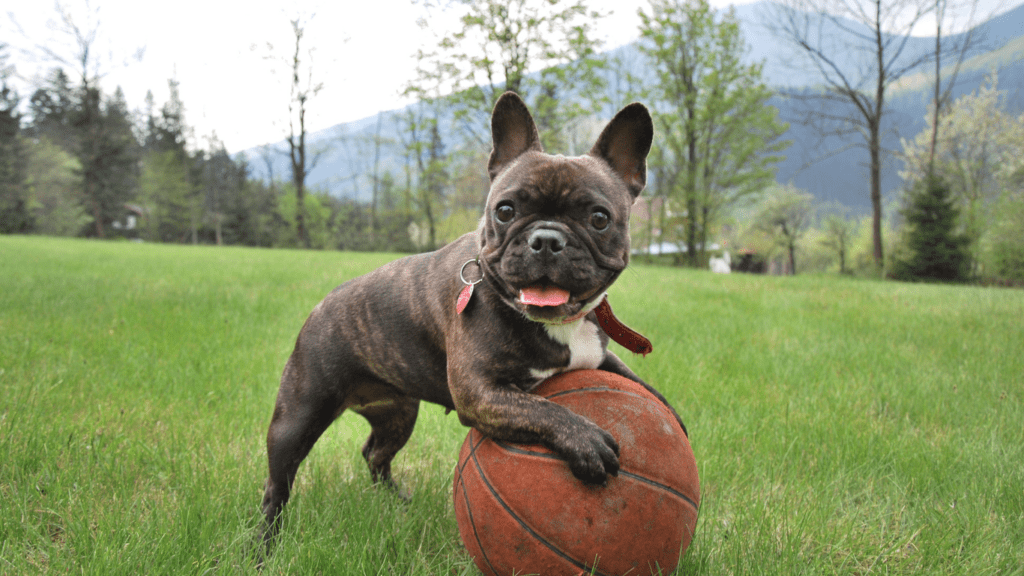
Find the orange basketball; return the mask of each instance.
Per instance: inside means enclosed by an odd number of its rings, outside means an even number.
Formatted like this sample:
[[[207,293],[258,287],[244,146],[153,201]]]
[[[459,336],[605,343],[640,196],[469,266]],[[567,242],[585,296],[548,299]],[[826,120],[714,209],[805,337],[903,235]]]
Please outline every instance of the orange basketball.
[[[670,411],[643,387],[625,378],[601,370],[581,370],[560,374],[542,383],[534,392],[587,418],[613,435],[620,446],[620,472],[603,486],[587,485],[574,477],[566,463],[548,449],[537,445],[517,445],[488,439],[474,429],[466,436],[455,472],[453,492],[455,510],[462,541],[480,570],[488,575],[537,574],[545,576],[592,574],[621,575],[671,574],[690,543],[695,530],[699,504],[699,484],[696,463],[690,444]]]

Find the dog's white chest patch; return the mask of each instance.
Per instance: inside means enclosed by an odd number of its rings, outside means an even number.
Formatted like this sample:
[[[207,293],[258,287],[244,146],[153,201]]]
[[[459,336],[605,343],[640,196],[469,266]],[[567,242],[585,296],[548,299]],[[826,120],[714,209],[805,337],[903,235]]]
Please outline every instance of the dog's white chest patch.
[[[568,346],[570,355],[569,365],[563,370],[596,369],[604,360],[605,353],[601,343],[597,325],[584,319],[562,325],[545,325],[545,329],[550,337],[554,340]]]

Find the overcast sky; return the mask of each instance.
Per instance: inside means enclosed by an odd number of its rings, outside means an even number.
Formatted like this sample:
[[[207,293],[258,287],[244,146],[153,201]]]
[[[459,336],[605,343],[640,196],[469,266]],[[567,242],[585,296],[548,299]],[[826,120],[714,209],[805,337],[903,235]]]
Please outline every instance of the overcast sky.
[[[84,0],[65,0],[83,29],[98,20],[96,47],[104,91],[109,93],[121,85],[132,108],[142,109],[146,90],[152,90],[158,107],[168,99],[167,79],[176,77],[186,109],[186,121],[196,131],[194,144],[205,148],[207,136],[215,132],[231,153],[285,137],[287,125],[288,77],[274,72],[268,54],[281,57],[294,48],[289,21],[299,15],[310,17],[303,46],[315,47],[315,75],[325,86],[309,107],[308,125],[312,131],[355,120],[410,103],[399,95],[402,85],[414,75],[416,49],[436,44],[435,36],[455,27],[452,15],[426,9],[408,0],[345,0],[329,2],[291,0],[285,9],[279,5],[231,0],[181,0],[159,3],[134,0],[93,0],[87,9]],[[42,55],[39,45],[70,56],[73,51],[73,39],[60,31],[59,15],[51,0],[21,0],[0,21],[0,33],[17,67],[19,93],[25,101],[40,78],[56,64]],[[649,5],[647,0],[590,0],[587,5],[613,14],[601,21],[597,35],[609,49],[629,42],[637,37],[637,7]],[[423,30],[416,22],[428,15],[433,29]],[[712,0],[718,8],[746,1]],[[994,6],[1001,0],[981,0]]]

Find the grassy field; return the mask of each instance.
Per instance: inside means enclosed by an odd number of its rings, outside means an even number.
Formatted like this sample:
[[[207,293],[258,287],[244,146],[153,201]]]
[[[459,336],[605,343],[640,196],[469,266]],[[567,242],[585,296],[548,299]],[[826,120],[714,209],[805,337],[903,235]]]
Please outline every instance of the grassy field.
[[[697,534],[679,574],[1020,574],[1024,565],[1024,291],[901,284],[818,277],[774,278],[635,266],[625,273],[609,296],[619,317],[654,341],[654,353],[645,358],[620,355],[673,402],[687,423],[701,475],[703,495]],[[263,444],[283,363],[308,312],[334,285],[392,259],[388,255],[127,244],[0,236],[0,574],[229,574],[254,572],[246,553],[258,518],[266,465]],[[301,468],[282,537],[263,574],[478,574],[460,546],[450,502],[452,469],[466,429],[436,406],[424,406],[414,437],[395,461],[395,477],[414,494],[410,504],[372,488],[358,450],[369,429],[361,417],[348,413],[333,425]]]

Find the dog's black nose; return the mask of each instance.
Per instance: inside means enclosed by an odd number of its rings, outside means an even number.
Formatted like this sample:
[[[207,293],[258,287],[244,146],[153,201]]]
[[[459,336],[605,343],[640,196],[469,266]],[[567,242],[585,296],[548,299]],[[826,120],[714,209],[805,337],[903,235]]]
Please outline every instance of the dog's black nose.
[[[564,234],[556,230],[542,228],[532,232],[528,238],[528,243],[531,249],[535,253],[541,253],[547,251],[553,254],[557,254],[563,250],[566,244],[566,238]]]

